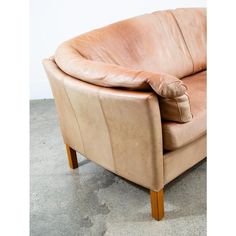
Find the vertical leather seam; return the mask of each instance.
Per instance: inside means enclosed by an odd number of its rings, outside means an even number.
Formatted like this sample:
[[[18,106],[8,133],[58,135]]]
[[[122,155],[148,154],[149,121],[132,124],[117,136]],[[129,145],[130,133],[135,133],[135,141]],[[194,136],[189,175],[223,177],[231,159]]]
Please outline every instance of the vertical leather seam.
[[[154,145],[152,145],[152,152],[151,150],[152,155],[151,159],[152,159],[151,163],[154,164],[154,167],[152,171],[153,173],[154,180],[156,180],[156,183],[155,181],[151,183],[158,187],[159,183],[157,171],[159,171],[154,168],[158,166],[158,162],[156,146]],[[156,140],[155,141],[154,129],[154,125],[152,121],[152,117],[150,113],[150,106],[148,98],[147,100],[146,98],[145,103],[148,105],[144,107],[146,107],[148,119],[150,127],[150,132],[151,140],[154,144]],[[152,188],[152,186],[149,187]]]
[[[63,78],[63,87],[68,100],[71,106],[71,108],[73,112],[76,119],[76,121],[79,131],[80,136],[82,143],[84,153],[86,156],[86,153],[84,143],[83,137],[81,131],[81,130],[77,117],[76,113],[72,104],[69,96],[66,89],[65,84],[64,82],[65,78]]]
[[[176,17],[175,16],[172,11],[168,11],[170,12],[172,16],[175,21],[181,35],[184,43],[189,54],[192,62],[193,67],[192,71],[192,75],[194,72],[194,63],[193,58],[191,54],[190,50],[187,44],[182,31]]]
[[[158,173],[156,172],[160,169],[158,167],[160,163],[158,157],[157,159],[158,151],[155,144],[152,151],[154,158],[153,162],[155,167],[157,167],[157,170],[153,170],[153,175],[157,182],[155,183],[157,186],[157,188],[153,189],[158,191],[162,188],[164,187],[164,161],[163,159],[162,166],[162,178],[160,181],[158,178]],[[155,126],[153,120],[153,118],[151,113],[151,109],[150,98],[154,95],[152,94],[150,95],[149,95],[145,101],[147,105],[146,107],[147,111],[147,114],[149,122],[150,127],[151,127],[150,132],[151,138],[154,143],[155,143],[159,142],[156,140],[157,138],[155,134]],[[160,132],[162,136],[162,127],[160,124]],[[161,145],[162,146],[163,146],[162,142]],[[163,140],[162,141],[163,143]]]
[[[179,113],[180,117],[180,120],[183,121],[182,118],[182,113],[176,98],[174,98],[175,101],[178,108]]]
[[[112,143],[110,130],[108,124],[107,119],[105,115],[104,109],[102,104],[100,96],[100,92],[101,88],[98,88],[97,94],[99,103],[104,119],[107,129],[109,137],[109,139],[111,150],[113,161],[114,169],[114,173],[117,173],[116,164],[114,156],[113,146]]]
[[[192,108],[189,94],[186,92],[185,95],[187,96],[189,105],[190,111],[192,118],[193,118]]]

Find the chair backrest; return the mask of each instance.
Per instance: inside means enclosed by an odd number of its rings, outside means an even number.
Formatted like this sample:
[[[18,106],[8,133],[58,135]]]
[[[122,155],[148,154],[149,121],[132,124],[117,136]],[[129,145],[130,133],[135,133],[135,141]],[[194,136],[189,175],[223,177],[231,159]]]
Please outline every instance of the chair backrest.
[[[200,8],[186,8],[173,10],[161,11],[136,17],[119,22],[84,34],[70,40],[74,47],[81,55],[87,59],[125,66],[132,69],[143,70],[153,72],[164,72],[175,76],[181,78],[197,72],[206,69],[206,9]]]

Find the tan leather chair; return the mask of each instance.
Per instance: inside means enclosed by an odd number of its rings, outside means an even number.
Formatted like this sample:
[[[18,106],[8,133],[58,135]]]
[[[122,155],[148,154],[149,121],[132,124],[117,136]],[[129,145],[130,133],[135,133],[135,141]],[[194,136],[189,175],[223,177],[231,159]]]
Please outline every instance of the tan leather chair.
[[[78,168],[76,151],[110,171],[138,184],[150,189],[152,214],[155,219],[160,220],[164,215],[164,205],[163,190],[164,186],[185,171],[206,157],[206,9],[180,9],[156,12],[128,19],[85,34],[72,39],[59,46],[53,58],[45,59],[43,63],[52,87],[60,123],[61,130],[66,146],[70,168]]]

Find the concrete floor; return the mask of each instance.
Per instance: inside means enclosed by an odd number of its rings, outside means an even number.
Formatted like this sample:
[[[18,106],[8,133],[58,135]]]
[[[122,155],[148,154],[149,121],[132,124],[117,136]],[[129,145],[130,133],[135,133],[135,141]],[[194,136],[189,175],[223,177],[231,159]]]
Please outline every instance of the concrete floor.
[[[80,156],[79,157],[79,169],[73,170],[69,169],[65,149],[59,128],[54,104],[54,100],[38,100],[36,101],[31,101],[30,135],[31,139],[31,148],[30,152],[31,162],[31,214],[30,231],[32,236],[55,236],[64,235],[68,236],[81,235],[110,235],[114,236],[119,235],[164,235],[184,236],[206,235],[206,162],[204,161],[165,187],[165,218],[159,222],[152,220],[150,213],[150,203],[148,190],[136,185],[121,178]]]

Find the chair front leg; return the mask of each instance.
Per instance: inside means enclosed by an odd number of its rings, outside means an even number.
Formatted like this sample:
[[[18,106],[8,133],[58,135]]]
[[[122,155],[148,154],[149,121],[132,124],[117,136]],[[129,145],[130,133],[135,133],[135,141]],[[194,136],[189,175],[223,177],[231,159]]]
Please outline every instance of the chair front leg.
[[[76,151],[70,147],[70,146],[66,144],[66,148],[68,159],[69,165],[71,169],[75,169],[78,168],[78,163],[77,158]]]
[[[161,190],[157,192],[152,190],[150,190],[151,207],[152,213],[152,217],[158,221],[160,221],[164,216],[164,196],[163,189],[161,189]]]

